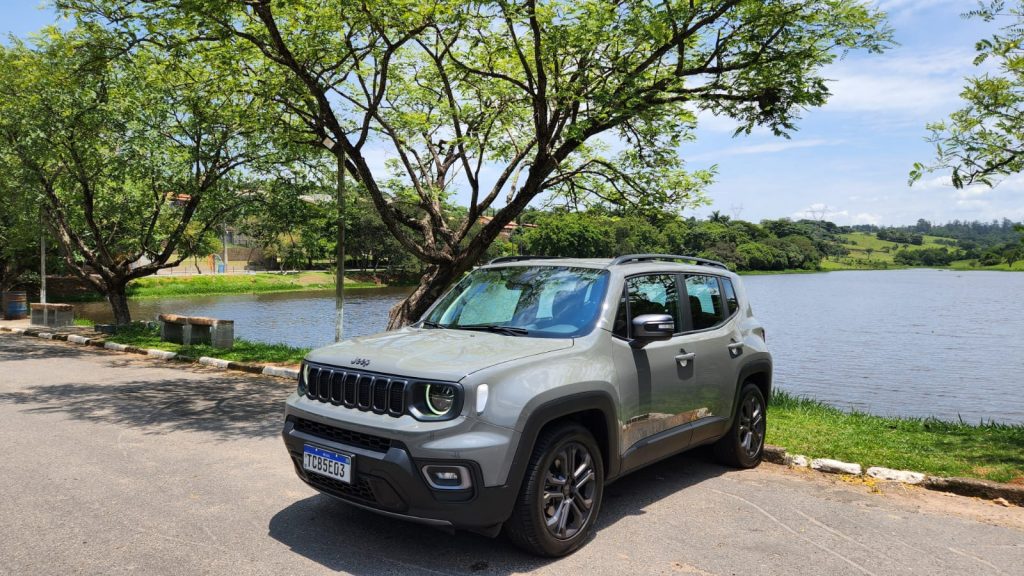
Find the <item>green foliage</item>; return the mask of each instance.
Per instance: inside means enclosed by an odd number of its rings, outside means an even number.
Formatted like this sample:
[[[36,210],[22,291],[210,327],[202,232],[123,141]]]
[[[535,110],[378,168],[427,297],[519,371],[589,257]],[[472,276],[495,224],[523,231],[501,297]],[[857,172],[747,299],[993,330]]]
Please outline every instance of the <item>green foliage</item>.
[[[691,135],[698,111],[735,119],[740,133],[762,126],[782,136],[793,130],[802,110],[823,104],[829,93],[821,70],[847,50],[879,51],[889,45],[891,35],[880,12],[864,3],[841,0],[670,0],[665,2],[585,0],[471,0],[381,0],[370,3],[341,0],[297,0],[278,2],[60,0],[59,4],[84,19],[121,34],[151,37],[172,45],[203,43],[229,50],[262,80],[241,89],[270,96],[290,141],[320,146],[326,136],[338,144],[331,148],[366,193],[388,231],[405,250],[427,265],[422,287],[391,315],[394,326],[418,316],[444,287],[478,262],[507,225],[538,197],[580,208],[628,206],[638,214],[699,204],[713,171],[687,172],[676,148]],[[455,219],[449,201],[457,188],[469,194],[469,207]],[[382,169],[376,160],[383,149],[392,158]],[[480,226],[479,216],[490,213],[494,219]]]
[[[998,179],[1024,170],[1024,84],[1024,52],[1021,48],[1024,41],[1024,3],[1013,2],[1010,9],[1003,0],[986,0],[979,8],[964,15],[990,21],[997,20],[1004,23],[999,32],[977,43],[974,63],[995,70],[967,78],[961,97],[964,101],[964,107],[952,113],[948,120],[929,124],[930,135],[927,139],[937,147],[933,164],[916,163],[910,173],[911,184],[920,179],[927,172],[950,171],[952,184],[958,189],[976,183],[992,186]]]
[[[45,29],[28,44],[18,41],[0,49],[0,151],[13,186],[19,186],[34,205],[43,206],[51,233],[61,247],[66,266],[109,298],[119,324],[130,320],[123,293],[128,282],[181,262],[193,254],[208,254],[215,241],[211,233],[221,221],[252,199],[255,181],[276,154],[260,125],[274,116],[244,87],[252,78],[238,71],[230,46],[211,46],[203,50],[151,42],[84,21],[71,30]]]
[[[935,247],[931,248],[925,248],[918,250],[903,250],[896,253],[893,260],[898,264],[909,266],[947,266],[953,262],[956,258],[956,254],[944,247]]]
[[[801,398],[776,389],[770,403],[766,442],[787,448],[790,453],[804,454],[814,458],[830,458],[859,463],[865,466],[878,466],[918,471],[937,476],[973,477],[1005,482],[1024,478],[1024,427],[991,423],[970,424],[932,419],[881,417],[858,412],[845,412],[814,400]]]

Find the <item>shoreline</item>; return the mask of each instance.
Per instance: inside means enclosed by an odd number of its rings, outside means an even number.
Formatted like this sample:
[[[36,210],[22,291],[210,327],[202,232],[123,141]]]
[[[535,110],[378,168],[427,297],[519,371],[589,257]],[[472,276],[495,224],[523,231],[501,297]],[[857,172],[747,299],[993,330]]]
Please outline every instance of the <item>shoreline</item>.
[[[232,275],[157,276],[144,278],[136,281],[141,284],[129,289],[128,299],[135,300],[197,296],[219,296],[241,294],[256,294],[327,291],[335,290],[334,282],[309,282],[309,277],[315,275],[327,280],[334,280],[329,274],[318,272],[303,272],[295,274],[263,273]],[[741,276],[792,275],[801,274],[819,274],[835,272],[865,271],[937,270],[961,272],[1024,272],[1024,269],[952,267],[929,267],[887,266],[885,267],[855,268],[764,270],[748,270],[735,272]],[[378,283],[346,278],[346,290],[364,290],[413,287],[413,284],[396,284]],[[100,294],[84,293],[73,296],[63,296],[53,300],[66,303],[80,303],[101,302],[105,300]],[[298,280],[305,275],[306,281]]]

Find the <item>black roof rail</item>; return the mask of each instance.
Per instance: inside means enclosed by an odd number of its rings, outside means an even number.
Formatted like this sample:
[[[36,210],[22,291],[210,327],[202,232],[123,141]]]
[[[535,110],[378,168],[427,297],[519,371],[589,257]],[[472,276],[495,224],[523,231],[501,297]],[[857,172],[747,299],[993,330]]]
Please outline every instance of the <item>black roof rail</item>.
[[[500,263],[513,262],[528,260],[556,259],[561,257],[555,256],[544,256],[522,255],[517,256],[506,256],[495,258],[488,262],[488,265]]]
[[[683,260],[699,264],[717,267],[728,270],[727,266],[721,262],[698,257],[682,255],[656,254],[631,254],[619,256],[613,259],[609,265],[610,266],[628,263],[638,262]]]

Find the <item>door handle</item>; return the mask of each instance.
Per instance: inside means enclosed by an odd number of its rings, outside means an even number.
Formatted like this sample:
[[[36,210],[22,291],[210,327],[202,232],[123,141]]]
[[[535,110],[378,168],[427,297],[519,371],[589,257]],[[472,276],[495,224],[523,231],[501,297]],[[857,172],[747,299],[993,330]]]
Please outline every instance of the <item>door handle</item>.
[[[735,342],[728,345],[728,349],[732,357],[736,357],[742,354],[744,346],[744,342]]]
[[[675,360],[676,360],[680,367],[687,367],[689,362],[695,359],[695,353],[691,352],[692,353],[686,353],[675,356]]]

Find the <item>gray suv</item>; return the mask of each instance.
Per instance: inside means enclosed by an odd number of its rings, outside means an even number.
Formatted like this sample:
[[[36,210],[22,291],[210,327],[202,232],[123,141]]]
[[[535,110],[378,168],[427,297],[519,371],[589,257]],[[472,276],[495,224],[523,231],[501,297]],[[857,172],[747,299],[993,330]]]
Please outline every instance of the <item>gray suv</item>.
[[[382,514],[449,529],[466,529],[492,536],[503,530],[514,543],[536,554],[560,557],[585,543],[597,519],[605,486],[628,472],[693,447],[711,443],[724,464],[751,468],[761,462],[773,367],[763,328],[754,316],[739,277],[717,262],[686,256],[640,254],[607,259],[500,258],[473,271],[436,302],[418,323],[400,330],[351,339],[309,353],[301,369],[297,391],[288,398],[283,436],[299,478],[319,491]]]

